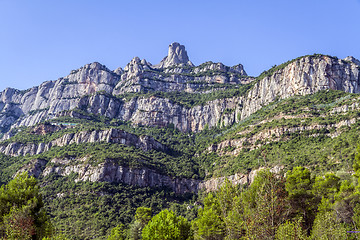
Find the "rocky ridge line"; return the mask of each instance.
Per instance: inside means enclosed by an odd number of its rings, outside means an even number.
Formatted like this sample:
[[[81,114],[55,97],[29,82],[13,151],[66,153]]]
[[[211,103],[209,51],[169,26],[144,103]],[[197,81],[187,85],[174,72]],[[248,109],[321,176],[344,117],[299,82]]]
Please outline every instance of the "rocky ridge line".
[[[215,152],[221,155],[236,155],[240,154],[243,148],[248,148],[252,150],[256,149],[271,142],[276,142],[280,141],[282,136],[287,133],[294,133],[296,132],[301,133],[306,131],[317,130],[325,129],[330,130],[334,128],[335,132],[331,133],[323,134],[332,138],[339,136],[341,132],[340,128],[344,126],[350,126],[356,123],[358,119],[354,118],[348,120],[344,120],[335,124],[323,125],[315,125],[315,124],[307,126],[291,127],[278,127],[269,129],[265,129],[248,138],[244,137],[240,139],[241,135],[245,134],[251,131],[247,131],[238,133],[239,139],[226,140],[221,142],[218,144],[214,144],[208,147],[207,152]],[[244,145],[245,142],[250,143],[251,147],[245,146]],[[230,151],[226,151],[227,148],[236,148]],[[319,134],[314,134],[310,136],[316,136]],[[256,142],[260,141],[260,143]]]
[[[120,119],[134,120],[136,122],[147,122],[146,118],[140,120],[142,114],[137,111],[135,107],[139,106],[140,112],[144,102],[133,102],[129,105],[115,96],[125,93],[144,91],[175,91],[196,92],[203,87],[211,86],[224,83],[239,84],[252,82],[254,78],[241,78],[247,75],[241,64],[231,67],[227,67],[220,63],[208,63],[195,67],[176,64],[177,60],[169,60],[172,65],[167,68],[156,68],[146,61],[136,57],[123,69],[119,68],[113,71],[96,62],[72,71],[69,75],[58,80],[45,82],[38,86],[22,91],[9,88],[0,93],[0,132],[5,133],[12,128],[22,126],[32,126],[42,121],[54,118],[61,112],[84,107],[84,102],[90,99],[94,101],[85,106],[86,111]],[[185,51],[179,46],[180,50],[176,50],[178,44],[170,45],[168,58],[184,61],[188,58]],[[190,127],[196,122],[178,127],[183,131],[199,131],[205,124],[199,124],[199,129]],[[169,107],[180,109],[180,113],[185,112],[179,119],[188,118],[188,109],[172,103]],[[172,122],[171,116],[164,116],[166,126]],[[160,105],[169,105],[166,99],[159,101]]]
[[[360,93],[359,83],[360,79],[359,68],[354,59],[347,61],[320,55],[302,57],[295,60],[258,81],[250,91],[245,96],[214,100],[208,102],[202,106],[196,106],[189,108],[172,102],[168,99],[153,97],[146,98],[142,97],[133,98],[129,101],[125,101],[114,96],[118,86],[125,82],[130,81],[127,76],[132,70],[135,75],[133,86],[145,87],[140,81],[148,81],[150,88],[155,81],[159,89],[166,89],[172,86],[183,86],[179,80],[187,76],[177,75],[173,82],[165,81],[166,77],[156,81],[150,80],[144,76],[146,69],[152,67],[148,62],[137,59],[125,71],[119,70],[115,74],[99,63],[89,64],[78,70],[74,70],[68,77],[53,81],[45,82],[39,86],[25,91],[20,91],[13,89],[7,89],[0,94],[0,130],[5,133],[12,127],[34,125],[44,120],[54,118],[62,112],[78,108],[93,114],[100,114],[107,117],[149,126],[167,126],[171,124],[182,131],[201,131],[206,125],[210,127],[226,125],[230,125],[247,117],[272,101],[298,95],[312,94],[320,90],[329,89],[340,90],[353,93]],[[141,71],[135,67],[136,64],[143,67]],[[126,88],[130,86],[122,86]]]
[[[77,144],[84,143],[105,142],[110,143],[118,143],[139,148],[145,151],[148,151],[154,149],[160,151],[166,151],[167,147],[158,142],[151,137],[147,136],[139,136],[117,129],[110,129],[104,130],[84,131],[76,133],[66,133],[61,137],[57,139],[51,141],[47,143],[30,143],[24,144],[16,142],[0,145],[0,151],[6,155],[15,156],[24,156],[28,154],[33,155],[42,153],[48,151],[55,146],[62,146],[69,145],[75,143]]]
[[[248,184],[252,183],[256,174],[260,169],[250,171],[246,174],[237,174],[225,177],[212,178],[208,180],[203,180],[180,178],[176,178],[158,173],[152,169],[146,168],[132,168],[120,165],[109,159],[97,166],[93,166],[87,162],[87,157],[80,159],[53,159],[47,164],[45,160],[37,159],[32,161],[17,172],[18,173],[25,171],[37,177],[43,176],[45,177],[51,174],[55,174],[63,176],[67,176],[73,173],[77,173],[79,177],[74,181],[84,181],[99,182],[122,183],[142,187],[167,187],[178,194],[182,194],[191,192],[194,193],[203,190],[208,192],[217,190],[223,183],[227,179],[234,184]],[[280,173],[284,166],[275,166],[269,170],[276,173]]]

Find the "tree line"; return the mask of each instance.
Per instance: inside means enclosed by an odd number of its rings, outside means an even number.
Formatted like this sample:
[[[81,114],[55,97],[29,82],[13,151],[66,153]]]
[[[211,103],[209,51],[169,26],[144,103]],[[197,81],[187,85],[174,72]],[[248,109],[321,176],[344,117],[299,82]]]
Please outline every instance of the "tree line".
[[[339,176],[330,172],[323,175],[314,176],[309,169],[302,166],[296,167],[284,174],[278,174],[265,170],[259,170],[251,185],[234,185],[227,179],[217,192],[202,193],[200,203],[196,204],[197,216],[192,219],[185,218],[168,209],[164,209],[155,215],[150,207],[139,207],[136,211],[133,222],[126,226],[120,223],[113,229],[107,239],[205,239],[210,240],[229,239],[357,239],[360,228],[360,146],[354,160],[353,170],[354,174]],[[66,237],[58,234],[45,211],[37,180],[26,173],[22,173],[0,188],[0,238],[5,239],[66,239]]]

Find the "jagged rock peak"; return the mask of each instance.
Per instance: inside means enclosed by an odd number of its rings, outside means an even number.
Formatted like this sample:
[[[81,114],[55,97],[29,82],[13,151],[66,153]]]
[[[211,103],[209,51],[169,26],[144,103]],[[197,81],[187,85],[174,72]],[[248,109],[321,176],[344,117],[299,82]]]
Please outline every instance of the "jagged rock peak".
[[[349,61],[354,63],[360,66],[360,61],[352,56],[349,56],[347,57],[343,60],[348,61]]]
[[[140,60],[140,58],[138,57],[134,57],[126,66],[124,69],[124,71],[133,72],[138,72],[145,69],[150,69],[148,68],[152,65],[149,63],[144,59]]]
[[[94,63],[87,64],[80,68],[81,69],[76,70],[72,70],[71,73],[72,74],[77,72],[82,69],[88,69],[101,70],[110,71],[106,66],[98,62],[92,62]]]
[[[155,67],[161,68],[165,68],[176,65],[187,65],[194,66],[192,62],[190,61],[186,51],[185,48],[185,46],[180,44],[176,42],[175,42],[171,44],[170,43],[167,57],[166,57],[161,61],[159,65],[158,65]]]

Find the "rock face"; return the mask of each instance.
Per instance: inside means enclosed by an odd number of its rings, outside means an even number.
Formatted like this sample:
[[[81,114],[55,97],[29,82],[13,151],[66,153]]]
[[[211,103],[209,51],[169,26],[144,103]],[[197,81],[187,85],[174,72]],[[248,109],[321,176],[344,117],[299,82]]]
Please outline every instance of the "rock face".
[[[167,57],[164,58],[157,67],[160,68],[166,68],[172,66],[179,65],[183,65],[194,66],[192,62],[190,61],[186,51],[184,45],[180,45],[179,43],[175,42],[170,45],[169,46],[168,54]]]
[[[143,187],[168,187],[176,193],[181,194],[189,192],[197,192],[200,180],[172,178],[172,177],[160,174],[148,168],[134,169],[127,167],[121,166],[112,160],[107,160],[96,167],[86,163],[87,159],[83,157],[83,159],[74,160],[62,159],[53,159],[47,167],[43,171],[43,176],[46,176],[50,174],[56,174],[66,176],[73,172],[78,174],[76,181],[106,182],[117,183],[121,183]]]
[[[144,60],[135,57],[123,71],[118,70],[121,76],[98,63],[88,64],[78,70],[73,70],[69,76],[55,81],[45,82],[39,86],[23,91],[12,89],[5,89],[0,95],[0,131],[7,132],[11,127],[22,126],[30,126],[44,120],[53,118],[63,111],[79,108],[92,113],[145,125],[156,126],[165,126],[173,124],[182,131],[201,131],[206,124],[211,127],[220,122],[226,125],[231,124],[246,117],[277,98],[285,98],[295,95],[302,95],[311,94],[322,89],[333,89],[356,93],[360,92],[359,85],[359,66],[352,61],[344,61],[325,56],[309,56],[297,60],[259,81],[249,92],[245,97],[222,99],[209,102],[205,105],[189,108],[173,103],[167,99],[154,97],[146,98],[140,97],[126,101],[113,96],[122,92],[135,92],[150,89],[172,91],[197,91],[204,83],[195,83],[201,80],[211,83],[241,82],[252,81],[245,78],[241,80],[234,76],[246,74],[241,66],[227,67],[221,64],[207,63],[191,69],[191,73],[201,74],[195,77],[174,73],[161,78],[161,74],[146,71],[151,69],[151,65]],[[210,70],[216,70],[219,75],[210,76],[200,75]],[[223,117],[224,109],[232,109],[232,114]],[[222,72],[230,75],[226,77],[221,75]]]
[[[255,79],[247,76],[241,64],[232,67],[228,67],[220,63],[208,62],[194,68],[183,46],[174,42],[169,49],[169,55],[162,61],[163,65],[172,66],[167,68],[153,66],[145,60],[136,57],[123,69],[119,68],[113,71],[98,63],[88,64],[78,70],[74,70],[67,76],[54,81],[47,81],[36,87],[23,91],[9,88],[0,93],[0,133],[7,133],[12,128],[22,126],[31,126],[45,120],[54,118],[63,112],[79,108],[92,113],[105,115],[109,117],[132,121],[137,123],[164,126],[172,123],[178,125],[182,131],[198,131],[210,121],[210,127],[220,120],[213,117],[219,117],[218,113],[209,115],[208,110],[222,111],[226,109],[210,105],[218,102],[210,103],[202,107],[190,109],[173,103],[166,99],[155,98],[137,98],[125,102],[118,94],[142,92],[150,92],[159,91],[164,92],[183,91],[193,93],[203,93],[203,88],[212,87],[216,84],[247,84]],[[208,117],[198,123],[193,119],[207,113]],[[158,122],[151,119],[153,114],[162,121]],[[148,109],[152,112],[143,114],[142,109]],[[167,113],[167,108],[169,113],[178,113],[173,116]],[[152,104],[151,107],[145,104]],[[200,127],[192,127],[197,125]],[[155,122],[155,124],[148,123]]]
[[[244,98],[243,109],[241,114],[241,118],[247,117],[258,110],[262,107],[278,98],[282,99],[297,95],[303,95],[312,94],[318,91],[327,89],[340,90],[351,93],[360,93],[360,81],[359,66],[353,62],[349,62],[331,57],[319,55],[321,56],[309,56],[301,58],[289,64],[282,69],[276,71],[270,76],[266,77],[260,81],[251,89],[246,98]]]
[[[14,177],[20,173],[27,171],[27,173],[31,176],[38,178],[40,177],[47,163],[47,161],[42,159],[34,159],[20,169],[13,177]]]
[[[195,67],[190,61],[184,47],[176,42],[170,45],[168,55],[155,67],[145,60],[135,57],[124,69],[120,68],[113,71],[98,63],[88,64],[78,70],[74,70],[67,76],[54,81],[47,81],[36,87],[23,91],[9,88],[0,93],[0,133],[5,133],[6,138],[11,136],[11,128],[22,126],[31,126],[48,119],[64,116],[87,118],[89,114],[100,115],[140,125],[165,127],[171,124],[183,132],[199,131],[207,127],[231,125],[244,119],[264,106],[277,99],[282,99],[297,95],[305,95],[328,89],[340,90],[352,93],[360,93],[359,61],[351,56],[344,60],[322,55],[308,56],[296,59],[273,70],[269,70],[267,76],[254,82],[255,78],[247,77],[242,65],[229,67],[219,63],[208,62]],[[198,189],[216,189],[223,180],[219,179],[202,182],[190,179],[176,179],[156,172],[150,169],[133,169],[109,160],[97,166],[92,166],[81,160],[54,159],[46,165],[43,175],[53,173],[65,175],[75,172],[79,174],[79,180],[119,182],[142,186],[167,186],[179,193],[194,192]],[[49,149],[53,146],[62,146],[73,143],[94,142],[104,141],[134,146],[147,151],[151,149],[166,151],[166,147],[148,137],[139,137],[120,130],[111,129],[104,131],[97,131],[66,134],[59,138],[46,143],[33,144],[7,143],[0,144],[0,151],[8,155],[17,156],[28,154],[38,154]],[[250,90],[241,96],[217,99],[190,108],[172,101],[164,97],[158,97],[153,94],[146,95],[138,93],[171,92],[181,91],[200,94],[211,93],[222,87],[230,84],[235,87],[244,84],[252,84]],[[235,183],[250,183],[253,173],[242,175],[235,175],[228,178]],[[36,161],[28,166],[37,176],[44,164]],[[45,134],[53,129],[43,127],[35,130],[35,134]],[[233,141],[225,144],[233,146],[240,143]],[[264,133],[258,136],[262,138],[274,133]],[[296,131],[308,129],[292,129]],[[127,94],[133,97],[127,98]],[[278,129],[279,134],[283,131]]]
[[[65,134],[60,138],[51,141],[47,143],[30,143],[24,144],[16,142],[12,143],[4,144],[0,145],[0,152],[12,156],[24,156],[28,154],[32,155],[39,154],[46,151],[50,150],[51,147],[58,146],[63,146],[75,143],[77,144],[82,143],[106,142],[109,143],[120,143],[129,146],[134,146],[143,150],[148,151],[154,149],[160,151],[166,151],[167,147],[158,142],[151,137],[147,136],[137,136],[133,134],[117,129],[110,129],[101,131],[96,130],[90,132],[84,131],[76,133],[71,133]]]
[[[80,159],[53,159],[46,165],[46,160],[35,159],[17,172],[17,174],[24,171],[28,171],[29,174],[36,177],[43,176],[47,176],[51,174],[55,174],[63,176],[67,176],[73,173],[77,173],[78,177],[76,181],[107,182],[114,183],[121,183],[143,187],[167,187],[178,194],[182,194],[191,192],[195,193],[200,190],[204,190],[206,192],[218,190],[227,178],[232,184],[251,184],[253,181],[256,174],[260,169],[257,169],[250,171],[246,174],[237,174],[226,177],[213,178],[208,180],[203,181],[194,179],[176,178],[157,173],[157,172],[148,168],[143,168],[137,169],[119,165],[113,160],[108,160],[96,166],[87,163],[87,157]],[[284,166],[276,166],[270,169],[270,171],[275,173],[280,174]]]
[[[325,129],[329,130],[333,129],[334,131],[323,135],[331,137],[331,138],[339,136],[341,133],[341,127],[345,126],[349,127],[354,124],[359,120],[356,118],[347,120],[343,120],[335,124],[331,124],[325,125],[315,124],[307,126],[289,127],[282,127],[266,129],[255,134],[250,137],[244,137],[250,131],[241,132],[237,133],[238,139],[234,139],[228,140],[223,141],[218,144],[214,144],[206,149],[210,152],[216,152],[220,155],[239,155],[243,148],[247,148],[251,150],[256,149],[271,142],[281,141],[281,137],[286,133],[301,133],[307,131]],[[245,142],[250,143],[250,147],[244,144]],[[234,149],[230,151],[226,151],[230,148]],[[314,134],[310,136],[316,136]]]
[[[222,185],[226,179],[234,185],[243,184],[250,184],[253,182],[256,175],[259,170],[262,170],[266,168],[261,167],[263,168],[255,169],[250,171],[246,174],[237,174],[224,177],[211,178],[211,179],[200,182],[198,188],[203,190],[207,192],[211,191],[215,191],[219,189]],[[268,169],[272,172],[276,174],[281,174],[281,173],[284,168],[284,166],[278,165],[272,168]]]
[[[167,99],[156,97],[142,98],[144,97],[134,98],[127,102],[123,102],[119,99],[109,98],[103,95],[97,95],[83,98],[79,104],[79,108],[83,109],[94,114],[102,114],[110,118],[116,118],[125,121],[130,121],[135,124],[140,125],[165,127],[173,123],[175,127],[184,132],[202,130],[206,124],[211,127],[216,125],[220,121],[226,125],[234,123],[236,117],[237,111],[224,112],[226,108],[234,109],[241,104],[242,100],[241,98],[229,98],[214,100],[205,105],[201,105],[189,108],[174,103]]]
[[[354,63],[360,66],[360,61],[352,56],[349,56],[347,57],[343,60],[348,61]]]

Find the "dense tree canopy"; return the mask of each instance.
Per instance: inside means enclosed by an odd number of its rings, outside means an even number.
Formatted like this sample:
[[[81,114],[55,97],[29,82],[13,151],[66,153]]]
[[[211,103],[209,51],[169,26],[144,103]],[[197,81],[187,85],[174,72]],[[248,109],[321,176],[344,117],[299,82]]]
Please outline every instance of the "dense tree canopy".
[[[29,177],[26,172],[25,172],[18,175],[6,185],[0,186],[0,236],[4,238],[15,239],[41,239],[52,234],[52,225],[43,207],[44,207],[41,194],[39,192],[39,187],[37,184],[37,180],[33,177]]]
[[[142,232],[142,239],[147,240],[157,239],[168,240],[183,240],[192,239],[191,226],[189,222],[184,218],[180,216],[176,216],[173,212],[165,209],[153,217],[150,221],[145,227]]]

